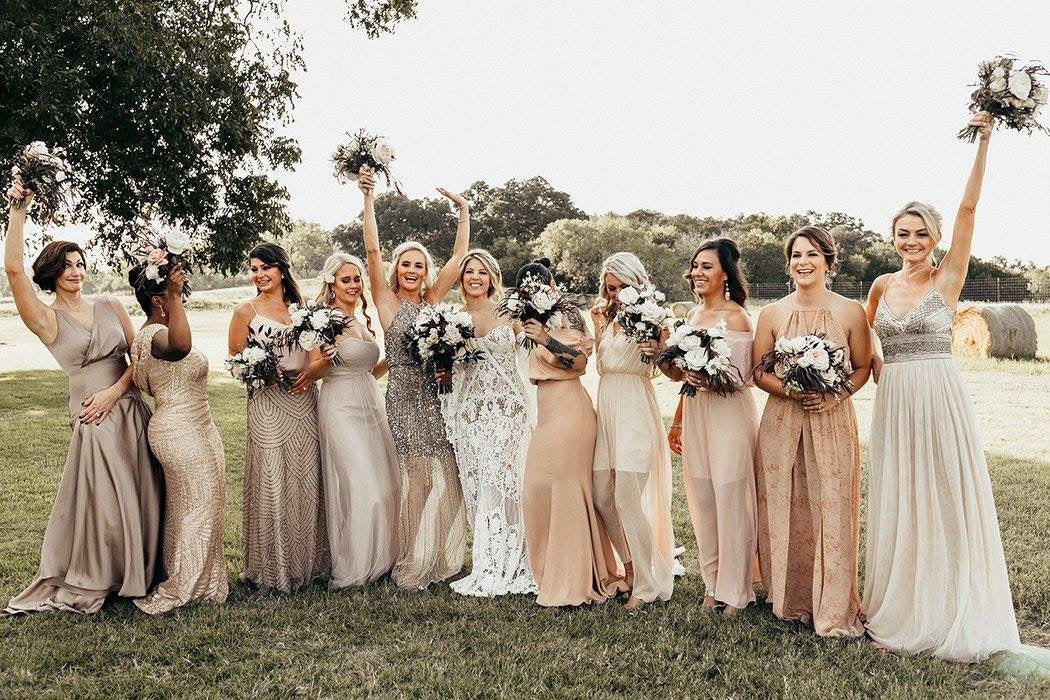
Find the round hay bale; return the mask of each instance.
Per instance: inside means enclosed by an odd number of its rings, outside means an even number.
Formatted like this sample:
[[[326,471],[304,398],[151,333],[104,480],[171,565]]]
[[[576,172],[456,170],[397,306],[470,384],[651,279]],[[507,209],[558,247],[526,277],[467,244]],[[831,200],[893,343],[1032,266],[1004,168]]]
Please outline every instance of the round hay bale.
[[[1019,304],[1006,304],[965,303],[958,308],[953,324],[952,351],[955,356],[982,358],[1035,358],[1037,350],[1037,336],[1033,319]]]
[[[670,305],[670,309],[677,319],[685,319],[695,305],[695,302],[677,301],[679,302],[674,302]]]

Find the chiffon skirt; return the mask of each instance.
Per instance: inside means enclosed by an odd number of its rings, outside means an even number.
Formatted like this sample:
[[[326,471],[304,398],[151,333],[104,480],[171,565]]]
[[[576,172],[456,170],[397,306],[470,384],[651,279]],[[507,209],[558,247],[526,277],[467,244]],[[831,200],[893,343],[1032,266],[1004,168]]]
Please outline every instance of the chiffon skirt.
[[[868,632],[877,642],[889,648],[911,654],[928,653],[947,660],[975,661],[1020,645],[989,475],[967,387],[951,359],[929,359],[885,364],[874,404],[870,450],[871,460],[864,595]]]

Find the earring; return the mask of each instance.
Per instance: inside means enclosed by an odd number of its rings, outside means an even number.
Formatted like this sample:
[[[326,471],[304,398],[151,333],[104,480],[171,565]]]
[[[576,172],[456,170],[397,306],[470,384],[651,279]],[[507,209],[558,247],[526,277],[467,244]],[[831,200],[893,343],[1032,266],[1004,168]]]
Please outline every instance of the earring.
[[[333,291],[329,287],[328,296],[329,301],[335,300],[335,296],[334,291]]]
[[[731,297],[728,286],[728,281],[726,280],[724,284],[724,297],[726,301],[732,300],[731,299]]]

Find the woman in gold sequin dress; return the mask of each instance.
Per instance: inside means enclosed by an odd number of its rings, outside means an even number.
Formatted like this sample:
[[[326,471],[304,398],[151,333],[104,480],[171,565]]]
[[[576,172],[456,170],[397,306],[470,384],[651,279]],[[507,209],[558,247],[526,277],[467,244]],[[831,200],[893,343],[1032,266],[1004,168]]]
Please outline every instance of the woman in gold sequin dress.
[[[417,242],[408,241],[394,249],[389,275],[384,268],[374,210],[374,179],[364,171],[357,182],[364,196],[363,232],[371,290],[383,330],[389,377],[386,398],[387,416],[398,457],[401,480],[398,538],[399,554],[392,575],[396,585],[407,588],[423,588],[460,572],[465,559],[466,529],[465,507],[453,449],[448,441],[438,399],[436,381],[409,356],[404,336],[425,304],[439,303],[458,281],[459,269],[469,247],[469,214],[466,199],[442,189],[437,190],[453,202],[460,215],[452,257],[434,278],[434,265],[428,250]]]
[[[146,597],[133,602],[148,614],[160,614],[190,602],[221,604],[228,596],[228,579],[223,544],[225,501],[225,452],[210,412],[207,390],[208,362],[204,354],[192,346],[192,336],[183,304],[183,290],[187,275],[178,267],[169,271],[167,279],[157,283],[145,277],[143,264],[129,271],[129,280],[148,319],[133,340],[131,352],[135,386],[156,398],[156,408],[148,428],[149,445],[164,470],[166,496],[162,556],[167,579]]]
[[[754,383],[769,394],[759,426],[757,472],[760,566],[767,597],[778,617],[810,624],[818,635],[854,637],[864,633],[857,579],[860,502],[860,451],[856,416],[851,398],[789,391],[774,373],[755,372]],[[787,238],[784,250],[795,291],[761,310],[755,335],[753,358],[755,363],[773,348],[777,339],[820,333],[844,350],[853,368],[850,377],[854,392],[868,380],[871,355],[871,337],[862,305],[832,292],[826,284],[838,256],[835,241],[826,230],[816,227],[803,227]]]
[[[243,508],[244,512],[244,558],[242,578],[264,588],[288,593],[315,579],[328,578],[330,566],[318,431],[317,390],[313,384],[322,361],[320,352],[280,348],[281,366],[298,377],[290,391],[271,385],[248,398]],[[229,329],[229,353],[242,351],[250,336],[269,338],[289,328],[288,305],[304,301],[290,270],[286,251],[274,243],[261,243],[249,253],[251,276],[259,294],[236,307]]]

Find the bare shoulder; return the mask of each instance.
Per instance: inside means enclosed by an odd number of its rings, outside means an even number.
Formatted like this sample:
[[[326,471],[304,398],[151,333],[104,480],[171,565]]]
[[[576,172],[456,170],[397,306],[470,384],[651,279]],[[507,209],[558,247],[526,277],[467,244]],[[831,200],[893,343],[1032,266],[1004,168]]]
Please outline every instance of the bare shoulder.
[[[732,307],[724,312],[724,317],[728,329],[733,331],[744,332],[751,332],[753,329],[751,318],[746,309],[736,304]]]
[[[759,313],[758,324],[776,324],[783,319],[785,312],[791,307],[786,297],[763,306]]]
[[[232,317],[235,320],[242,320],[245,322],[249,321],[255,314],[255,313],[251,300],[246,300],[236,304]]]
[[[847,322],[854,323],[862,323],[867,324],[867,316],[864,306],[859,302],[836,293],[833,297],[834,312]]]
[[[878,276],[873,282],[869,292],[869,296],[876,295],[880,295],[885,292],[886,288],[893,279],[893,273],[885,273]]]

